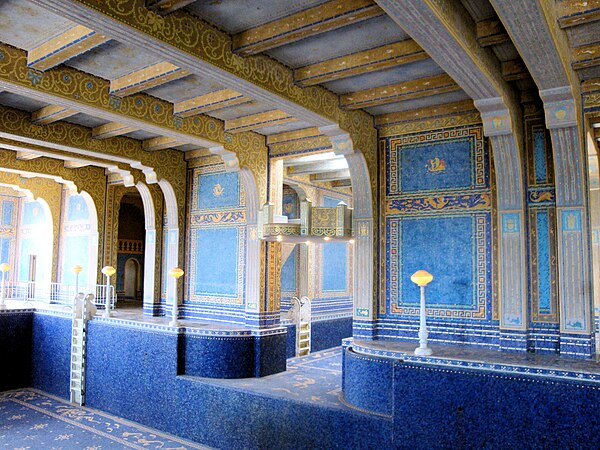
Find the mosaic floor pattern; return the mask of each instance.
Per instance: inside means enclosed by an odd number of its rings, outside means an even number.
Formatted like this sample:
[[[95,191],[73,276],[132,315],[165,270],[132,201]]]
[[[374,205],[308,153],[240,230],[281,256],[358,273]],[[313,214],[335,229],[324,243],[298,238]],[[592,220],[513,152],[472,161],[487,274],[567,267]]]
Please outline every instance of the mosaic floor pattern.
[[[313,353],[306,357],[287,359],[287,371],[262,378],[250,379],[210,380],[210,382],[234,388],[242,389],[262,394],[325,406],[341,408],[348,408],[340,400],[342,373],[342,353],[341,346],[331,349]]]
[[[76,406],[66,401],[33,389],[22,389],[0,393],[0,448],[19,450],[29,449],[58,450],[83,449],[88,450],[127,449],[169,449],[174,450],[197,449],[209,449],[207,447],[187,441],[93,409]]]

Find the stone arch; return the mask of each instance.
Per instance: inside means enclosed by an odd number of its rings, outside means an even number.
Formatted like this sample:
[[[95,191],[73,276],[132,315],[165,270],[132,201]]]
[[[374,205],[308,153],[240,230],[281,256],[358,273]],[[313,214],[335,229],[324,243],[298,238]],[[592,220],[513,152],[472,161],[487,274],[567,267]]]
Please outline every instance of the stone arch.
[[[246,202],[246,225],[247,229],[246,254],[245,289],[246,318],[247,322],[251,322],[255,319],[254,314],[258,314],[261,297],[261,248],[262,244],[258,236],[258,220],[260,208],[258,191],[255,179],[251,170],[246,167],[242,167],[239,171],[240,180],[245,190]]]
[[[145,227],[144,266],[144,284],[143,289],[144,295],[143,302],[145,311],[154,311],[154,303],[158,300],[154,298],[155,274],[157,273],[156,260],[156,218],[155,207],[149,187],[140,181],[137,182],[136,187],[141,196],[144,209]]]
[[[178,207],[174,189],[169,181],[162,179],[158,181],[164,197],[167,220],[166,228],[167,227],[166,239],[168,240],[167,251],[167,255],[162,256],[165,258],[167,270],[179,266],[179,233]],[[166,290],[167,302],[168,304],[171,297],[175,301],[179,302],[177,290],[177,284],[172,277],[167,276],[167,283]]]

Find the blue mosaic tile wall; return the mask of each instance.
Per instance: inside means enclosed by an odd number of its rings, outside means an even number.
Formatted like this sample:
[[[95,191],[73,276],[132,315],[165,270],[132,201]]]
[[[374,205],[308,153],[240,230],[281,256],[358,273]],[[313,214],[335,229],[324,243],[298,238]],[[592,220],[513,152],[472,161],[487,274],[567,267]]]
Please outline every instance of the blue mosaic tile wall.
[[[69,398],[70,373],[70,359],[72,324],[70,318],[61,317],[43,314],[36,312],[33,317],[32,338],[32,386],[45,392],[67,399]]]
[[[311,351],[314,352],[339,346],[343,343],[341,340],[352,336],[352,327],[353,317],[343,317],[338,319],[324,320],[319,320],[311,322]],[[296,325],[287,325],[287,337],[286,350],[287,358],[295,357],[296,331]]]
[[[0,370],[0,391],[1,391],[31,386],[32,331],[33,312],[16,313],[2,312],[0,315],[0,354],[2,358],[2,370]]]
[[[497,321],[493,316],[492,291],[492,199],[490,180],[489,149],[479,125],[414,134],[381,138],[382,160],[386,162],[382,172],[385,194],[381,225],[385,235],[381,253],[384,281],[381,285],[378,319],[375,335],[383,339],[417,338],[420,294],[419,288],[410,281],[410,276],[418,270],[425,269],[435,277],[426,290],[430,339],[446,342],[467,342],[482,345],[497,345]]]
[[[242,323],[244,322],[244,290],[246,239],[246,219],[245,194],[237,173],[226,173],[222,164],[213,164],[190,170],[192,182],[190,193],[188,216],[188,253],[187,258],[189,275],[186,279],[185,295],[182,313],[184,317]]]
[[[0,263],[8,263],[11,267],[15,267],[17,248],[17,229],[19,206],[19,198],[8,195],[0,195],[1,214],[0,231]],[[8,273],[8,279],[12,278],[15,274]]]
[[[123,253],[119,252],[117,255],[117,268],[116,288],[117,292],[125,292],[125,265],[128,260],[132,259],[136,260],[139,264],[140,269],[140,274],[144,273],[144,254],[139,254]]]
[[[542,117],[532,117],[525,120],[526,138],[526,169],[528,184],[527,206],[528,212],[528,232],[530,259],[530,270],[529,291],[530,295],[529,314],[530,319],[528,341],[528,350],[539,352],[559,352],[559,324],[557,284],[558,280],[557,253],[557,235],[556,210],[551,141]]]
[[[350,443],[355,448],[390,448],[392,424],[389,419],[359,413],[350,409],[328,408],[229,388],[223,383],[219,384],[190,376],[177,376],[178,368],[177,353],[178,339],[176,334],[137,330],[91,322],[88,349],[87,406],[100,409],[122,417],[220,449],[262,449],[266,448],[289,449],[346,449]],[[318,423],[318,434],[314,431]]]

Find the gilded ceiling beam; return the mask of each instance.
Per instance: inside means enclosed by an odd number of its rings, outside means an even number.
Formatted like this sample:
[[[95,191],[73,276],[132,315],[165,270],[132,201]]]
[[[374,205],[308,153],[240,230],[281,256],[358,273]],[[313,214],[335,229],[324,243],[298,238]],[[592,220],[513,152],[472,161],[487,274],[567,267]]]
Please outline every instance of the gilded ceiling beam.
[[[152,138],[144,140],[142,146],[143,150],[148,151],[154,151],[168,149],[185,144],[171,137],[160,136],[158,137]]]
[[[279,133],[267,136],[267,145],[275,144],[298,140],[320,136],[323,134],[319,129],[314,127],[297,130]]]
[[[461,87],[455,83],[449,75],[445,74],[435,76],[417,79],[398,84],[374,88],[347,94],[341,96],[340,101],[341,106],[348,109],[357,109],[397,102],[450,92],[460,91]]]
[[[584,1],[580,0],[559,0],[556,2],[558,11],[558,22],[561,28],[566,28],[583,24],[598,20],[600,20],[600,0],[588,0]]]
[[[463,101],[450,103],[423,108],[386,114],[380,115],[375,117],[375,124],[377,127],[404,122],[411,122],[417,120],[431,119],[433,118],[476,111],[473,100],[465,100]]]
[[[379,16],[384,14],[382,10],[370,0],[333,0],[325,3],[245,31],[233,36],[233,51],[243,56],[253,55],[287,44],[355,23]]]
[[[171,13],[188,5],[192,3],[197,0],[147,0],[146,3],[147,8],[160,14],[163,15]]]
[[[174,114],[183,117],[188,117],[213,111],[232,106],[250,102],[252,99],[232,89],[226,89],[199,96],[183,101],[174,104]]]
[[[62,106],[56,105],[48,105],[38,110],[33,112],[31,116],[32,123],[40,125],[44,125],[52,123],[69,117],[77,114],[77,111]]]
[[[44,71],[50,69],[105,43],[110,40],[107,36],[81,25],[76,26],[30,50],[27,55],[27,66],[37,70]]]
[[[188,76],[190,73],[168,62],[162,62],[144,68],[110,81],[110,94],[121,97],[127,96],[144,91],[151,88]]]
[[[347,180],[335,180],[331,182],[332,184],[330,185],[334,188],[350,188],[352,187],[352,183],[350,179],[345,179]]]
[[[583,82],[582,83],[581,87],[582,91],[582,93],[586,94],[600,91],[600,78],[596,78],[594,79],[590,79]]]
[[[225,121],[225,131],[231,133],[237,133],[245,131],[256,130],[261,128],[289,123],[298,120],[288,114],[279,110],[274,110],[242,117]]]
[[[310,182],[324,182],[344,180],[350,180],[351,178],[349,169],[339,170],[335,171],[310,175]]]
[[[122,135],[136,131],[139,129],[133,127],[127,126],[117,122],[110,122],[96,127],[92,128],[92,136],[96,139],[105,139]]]
[[[600,43],[596,43],[584,46],[576,47],[572,51],[572,63],[573,69],[577,70],[589,67],[600,65]]]
[[[476,23],[476,31],[477,41],[482,47],[486,47],[501,44],[510,41],[510,38],[499,19],[487,19]]]
[[[294,81],[301,86],[309,86],[390,68],[422,60],[429,57],[417,43],[411,39],[410,39],[351,54],[303,67],[294,70]]]

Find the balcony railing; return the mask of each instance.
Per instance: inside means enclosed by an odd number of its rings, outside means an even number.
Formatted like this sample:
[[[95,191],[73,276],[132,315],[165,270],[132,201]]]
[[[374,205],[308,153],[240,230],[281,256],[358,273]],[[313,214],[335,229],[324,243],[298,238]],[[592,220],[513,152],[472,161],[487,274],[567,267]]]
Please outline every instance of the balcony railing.
[[[60,283],[26,282],[7,282],[4,293],[7,300],[36,301],[46,302],[52,304],[72,305],[74,301],[76,293],[76,286],[68,284]],[[95,297],[94,301],[97,306],[104,307],[106,303],[106,299],[107,289],[106,285],[94,285],[92,286],[79,286],[79,292],[88,293],[93,293]],[[108,292],[110,301],[111,309],[115,308],[116,299],[114,286],[110,285]]]

